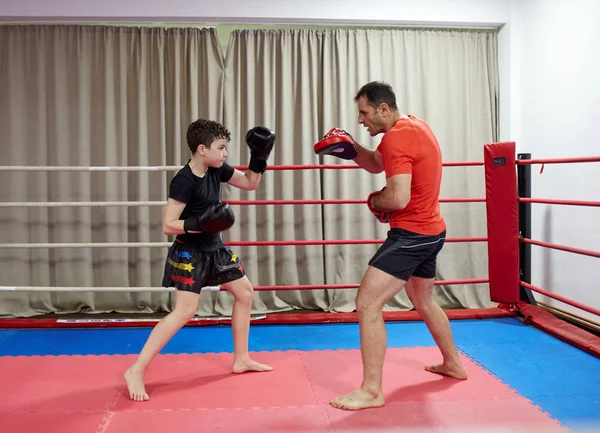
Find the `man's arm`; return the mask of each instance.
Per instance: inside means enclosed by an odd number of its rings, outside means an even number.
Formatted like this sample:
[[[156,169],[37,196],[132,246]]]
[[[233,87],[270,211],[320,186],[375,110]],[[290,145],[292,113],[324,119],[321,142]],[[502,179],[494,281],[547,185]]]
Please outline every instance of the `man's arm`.
[[[368,172],[376,174],[382,172],[384,169],[381,158],[381,153],[377,150],[372,150],[362,146],[357,141],[355,144],[358,156],[353,160],[360,166]]]
[[[387,178],[386,187],[381,194],[372,197],[371,202],[372,207],[382,212],[392,212],[404,209],[410,201],[411,196],[410,195],[412,175],[410,174],[399,174]]]
[[[237,169],[234,169],[234,173],[227,183],[235,187],[245,190],[255,190],[258,186],[262,175],[253,171],[249,170],[243,172]]]
[[[163,215],[163,219],[162,223],[163,231],[168,236],[172,235],[176,235],[185,233],[184,226],[184,220],[179,219],[182,213],[185,208],[186,204],[173,199],[169,198],[165,207]]]

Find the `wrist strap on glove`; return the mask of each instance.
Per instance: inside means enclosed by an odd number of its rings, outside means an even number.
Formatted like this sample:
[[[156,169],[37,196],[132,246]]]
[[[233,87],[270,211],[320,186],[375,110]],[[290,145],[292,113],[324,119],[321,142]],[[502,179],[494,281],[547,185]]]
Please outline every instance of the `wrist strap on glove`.
[[[267,163],[266,160],[260,159],[255,156],[256,155],[251,155],[249,166],[248,168],[252,171],[259,174],[263,174],[267,167]]]

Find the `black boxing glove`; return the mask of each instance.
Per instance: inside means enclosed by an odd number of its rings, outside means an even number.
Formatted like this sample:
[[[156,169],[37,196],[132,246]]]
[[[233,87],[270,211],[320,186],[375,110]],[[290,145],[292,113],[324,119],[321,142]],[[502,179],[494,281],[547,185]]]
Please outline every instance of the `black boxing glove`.
[[[274,132],[267,128],[262,126],[256,126],[248,131],[246,135],[246,142],[250,149],[251,156],[249,165],[249,169],[254,172],[261,174],[265,171],[267,166],[266,162],[273,148],[276,136]]]
[[[188,218],[184,222],[184,231],[187,233],[214,232],[219,232],[230,228],[234,223],[235,219],[234,214],[229,205],[225,203],[218,203],[209,206],[201,215]]]

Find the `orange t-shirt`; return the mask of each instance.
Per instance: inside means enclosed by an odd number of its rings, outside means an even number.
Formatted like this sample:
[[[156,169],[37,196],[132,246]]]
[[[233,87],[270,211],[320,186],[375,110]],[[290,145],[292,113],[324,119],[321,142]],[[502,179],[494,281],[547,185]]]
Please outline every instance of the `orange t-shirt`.
[[[402,118],[397,120],[392,129],[385,133],[377,149],[381,153],[383,166],[387,178],[399,174],[412,174],[410,201],[404,209],[393,212],[390,219],[390,227],[403,229],[420,234],[429,235],[435,235],[442,232],[447,228],[440,211],[439,198],[442,173],[442,160],[440,148],[437,139],[426,122],[410,114],[407,118]]]

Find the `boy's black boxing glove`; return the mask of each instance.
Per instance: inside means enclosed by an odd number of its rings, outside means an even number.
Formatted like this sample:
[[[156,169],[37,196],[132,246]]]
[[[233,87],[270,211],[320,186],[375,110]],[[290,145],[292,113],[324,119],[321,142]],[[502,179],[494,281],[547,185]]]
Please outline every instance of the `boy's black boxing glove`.
[[[256,126],[248,131],[246,135],[246,142],[250,149],[251,157],[249,165],[249,169],[254,172],[261,174],[266,170],[267,164],[266,162],[273,148],[276,136],[274,132],[267,128],[262,126]]]
[[[188,218],[184,222],[184,229],[186,233],[215,232],[221,232],[231,227],[234,223],[235,219],[234,214],[230,207],[227,203],[218,203],[209,206],[201,215]]]

